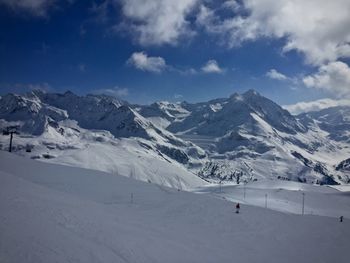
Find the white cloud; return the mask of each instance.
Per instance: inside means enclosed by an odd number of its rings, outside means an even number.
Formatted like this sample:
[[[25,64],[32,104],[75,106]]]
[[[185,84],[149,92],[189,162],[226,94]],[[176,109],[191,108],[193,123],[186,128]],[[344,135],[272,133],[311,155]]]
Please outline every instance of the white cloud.
[[[128,58],[127,64],[131,65],[138,69],[143,71],[147,71],[155,73],[159,73],[166,69],[167,66],[165,60],[161,57],[149,57],[146,53],[142,51],[143,52],[134,52],[129,59]]]
[[[219,35],[222,39],[222,41],[232,47],[240,45],[243,41],[255,40],[262,37],[284,38],[286,41],[283,51],[295,50],[304,54],[308,63],[315,65],[321,65],[328,62],[335,61],[342,57],[350,57],[350,0],[281,0],[277,1],[273,0],[242,0],[247,15],[233,15],[230,17],[222,17],[216,11],[203,6],[201,8],[197,18],[197,24],[201,25],[210,33]]]
[[[189,36],[193,34],[189,26],[190,23],[186,20],[186,16],[190,13],[198,0],[146,0],[118,0],[122,6],[122,12],[125,18],[124,25],[126,25],[128,30],[131,30],[136,40],[143,45],[157,45],[168,44],[175,45],[181,36]]]
[[[303,82],[307,87],[325,90],[330,92],[338,97],[344,97],[342,96],[350,97],[350,69],[348,65],[340,61],[336,61],[320,67],[317,73],[307,76],[303,78]]]
[[[123,97],[128,96],[129,92],[130,91],[126,88],[120,88],[117,86],[113,88],[103,89],[94,90],[93,93],[98,94],[103,94],[112,96],[117,97]]]
[[[275,69],[272,69],[270,70],[266,73],[266,76],[272,79],[281,80],[281,81],[286,80],[289,78],[283,74],[279,72]]]
[[[49,9],[53,8],[58,1],[56,0],[0,0],[0,5],[4,5],[12,9],[13,11],[18,12],[23,12],[28,13],[34,16],[42,17],[46,17],[48,14]],[[66,0],[66,2],[71,3],[75,0]]]
[[[217,62],[216,60],[210,60],[201,68],[204,73],[223,73],[224,71],[224,69],[220,68],[220,67]]]
[[[140,70],[155,73],[160,73],[164,71],[172,72],[187,76],[195,75],[201,72],[206,73],[213,73],[220,74],[225,72],[225,69],[220,67],[216,60],[210,60],[198,70],[194,68],[190,67],[183,67],[175,66],[167,64],[164,58],[160,57],[156,57],[148,56],[147,52],[142,51],[140,52],[134,52],[127,61],[126,63]]]
[[[307,102],[301,102],[291,105],[286,105],[282,107],[286,109],[289,111],[289,112],[296,115],[305,112],[317,111],[328,108],[332,107],[341,106],[350,106],[350,100],[345,99],[341,100],[326,99],[322,99],[320,100],[313,101]]]

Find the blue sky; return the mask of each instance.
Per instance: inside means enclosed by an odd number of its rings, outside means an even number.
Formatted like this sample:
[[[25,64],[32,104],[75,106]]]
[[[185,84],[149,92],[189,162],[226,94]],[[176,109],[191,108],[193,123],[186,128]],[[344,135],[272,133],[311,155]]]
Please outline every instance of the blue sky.
[[[149,103],[158,100],[197,102],[219,97],[226,97],[235,92],[242,92],[252,88],[281,104],[292,104],[302,101],[310,101],[326,98],[337,99],[349,97],[350,81],[349,59],[350,55],[350,3],[344,0],[326,1],[320,0],[300,1],[282,0],[278,2],[266,0],[225,0],[221,1],[199,0],[105,0],[101,1],[79,0],[0,0],[0,92],[22,92],[37,88],[60,92],[68,90],[81,94],[102,92],[115,95],[134,103]]]

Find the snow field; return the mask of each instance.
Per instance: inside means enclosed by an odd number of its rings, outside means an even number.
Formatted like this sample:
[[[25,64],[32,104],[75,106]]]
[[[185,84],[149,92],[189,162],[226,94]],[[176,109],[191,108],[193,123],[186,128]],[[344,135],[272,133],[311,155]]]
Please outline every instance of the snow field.
[[[39,162],[20,157],[4,152],[0,152],[0,262],[169,262],[349,262],[348,245],[350,238],[350,220],[346,219],[341,224],[336,218],[306,215],[300,216],[242,204],[240,214],[234,214],[234,204],[207,194],[197,194],[185,192],[102,172]]]
[[[304,195],[304,214],[311,215],[318,215],[338,218],[342,216],[350,219],[350,193],[339,191],[332,187],[306,184],[287,181],[266,180],[237,185],[233,184],[214,185],[206,186],[193,191],[200,193],[208,193],[221,198],[234,202],[261,207],[283,212],[301,215],[303,212],[303,193]],[[347,189],[343,187],[342,189]]]

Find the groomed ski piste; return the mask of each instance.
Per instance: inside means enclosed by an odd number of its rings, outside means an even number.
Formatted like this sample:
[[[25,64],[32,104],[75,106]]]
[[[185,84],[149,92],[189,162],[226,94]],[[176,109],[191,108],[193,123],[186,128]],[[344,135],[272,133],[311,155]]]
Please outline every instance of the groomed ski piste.
[[[343,187],[339,190],[325,186],[317,186],[285,181],[261,181],[240,185],[229,184],[197,187],[190,192],[183,191],[104,172],[41,162],[0,151],[0,262],[173,262],[349,262],[350,220],[350,196],[347,188]],[[238,200],[241,204],[240,214],[236,214],[234,206]],[[304,215],[302,215],[302,192],[304,195]],[[338,222],[341,215],[345,216],[343,222]]]

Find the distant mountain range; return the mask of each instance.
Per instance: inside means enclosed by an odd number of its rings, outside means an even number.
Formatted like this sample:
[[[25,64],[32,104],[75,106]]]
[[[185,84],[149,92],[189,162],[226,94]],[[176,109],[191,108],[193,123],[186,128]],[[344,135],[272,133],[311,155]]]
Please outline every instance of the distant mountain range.
[[[288,180],[319,184],[342,184],[350,182],[349,160],[350,156],[350,106],[335,107],[293,116],[286,110],[253,90],[240,94],[234,94],[228,98],[222,98],[200,103],[182,103],[157,102],[150,105],[135,105],[106,95],[93,95],[79,96],[69,92],[62,94],[34,91],[25,95],[7,94],[0,98],[0,124],[2,128],[17,125],[20,132],[14,142],[14,150],[18,154],[51,162],[55,162],[113,172],[117,172],[126,176],[134,176],[139,179],[176,187],[191,188],[211,180],[230,180],[241,182],[263,179]],[[0,146],[5,151],[8,146],[8,136],[1,135]]]

